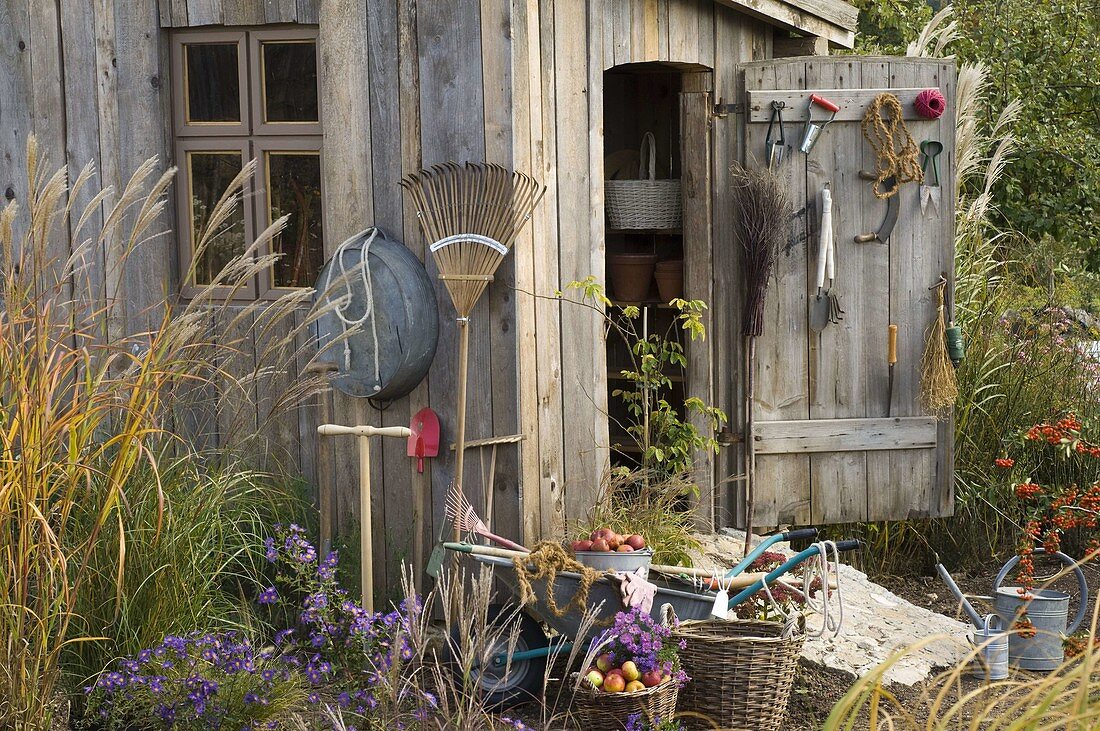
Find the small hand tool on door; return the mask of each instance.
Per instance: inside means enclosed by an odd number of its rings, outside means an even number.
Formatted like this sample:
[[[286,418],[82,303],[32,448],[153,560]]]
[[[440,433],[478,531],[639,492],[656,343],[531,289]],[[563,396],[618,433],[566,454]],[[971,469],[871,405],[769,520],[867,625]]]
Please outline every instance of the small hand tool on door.
[[[923,179],[920,189],[920,202],[922,214],[928,216],[928,208],[931,203],[933,216],[938,214],[942,196],[939,179],[937,156],[943,151],[943,144],[937,141],[925,140],[920,145],[922,160]]]
[[[772,114],[770,119],[765,142],[766,150],[766,164],[768,170],[775,170],[782,161],[786,146],[785,135],[782,117],[782,110],[786,107],[785,102],[779,101],[771,101]],[[774,139],[773,132],[778,130],[778,139]]]
[[[816,275],[817,288],[810,314],[810,329],[820,334],[829,323],[837,324],[842,318],[844,313],[839,306],[839,301],[832,289],[835,278],[835,247],[832,228],[832,198],[827,184],[821,195],[822,202]],[[829,288],[825,287],[826,278],[829,278]]]
[[[900,206],[898,195],[891,195],[887,199],[887,210],[882,223],[876,231],[858,234],[854,238],[855,243],[869,243],[877,241],[883,243],[887,243],[897,222]],[[896,178],[892,176],[885,178],[884,184],[887,191],[896,191],[898,186]],[[877,175],[861,170],[858,175],[862,180],[877,181]]]
[[[824,128],[834,120],[840,109],[839,105],[826,98],[816,94],[811,94],[808,109],[808,118],[799,150],[805,154],[809,154]],[[828,119],[815,121],[813,115],[815,106],[819,106],[832,114]]]
[[[895,368],[897,360],[897,339],[898,327],[895,323],[888,326],[888,388],[887,417],[892,416],[892,403],[894,390]]]

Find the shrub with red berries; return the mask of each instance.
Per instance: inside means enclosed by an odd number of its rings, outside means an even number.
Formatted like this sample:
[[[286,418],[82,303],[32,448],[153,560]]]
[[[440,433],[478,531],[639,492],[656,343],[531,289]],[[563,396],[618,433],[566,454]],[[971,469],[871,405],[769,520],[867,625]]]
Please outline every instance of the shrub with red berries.
[[[1012,446],[1014,457],[1004,456],[995,460],[996,466],[1008,471],[1012,491],[1019,503],[1024,522],[1018,546],[1019,563],[1016,578],[1022,595],[1028,595],[1035,587],[1034,553],[1039,546],[1049,553],[1060,551],[1065,538],[1072,533],[1090,555],[1100,550],[1100,445],[1081,436],[1085,425],[1072,413],[1055,421],[1038,423],[1022,431]],[[1026,632],[1030,624],[1024,616],[1015,628]]]

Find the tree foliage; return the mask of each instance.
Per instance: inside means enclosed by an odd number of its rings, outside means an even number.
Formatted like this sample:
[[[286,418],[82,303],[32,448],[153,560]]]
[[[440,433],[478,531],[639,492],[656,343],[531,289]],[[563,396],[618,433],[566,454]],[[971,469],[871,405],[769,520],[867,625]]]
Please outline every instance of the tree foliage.
[[[996,224],[1021,234],[1027,243],[1019,253],[1026,263],[1038,265],[1037,277],[1050,280],[1083,271],[1100,273],[1100,232],[1095,224],[1100,213],[1100,27],[1100,6],[1093,0],[956,0],[952,4],[960,38],[950,48],[961,61],[978,61],[988,66],[992,83],[988,108],[990,116],[1012,99],[1021,99],[1025,107],[1015,129],[1019,140],[1017,156],[995,190]],[[860,11],[859,51],[904,54],[907,41],[914,38],[940,2],[922,0],[855,0]]]

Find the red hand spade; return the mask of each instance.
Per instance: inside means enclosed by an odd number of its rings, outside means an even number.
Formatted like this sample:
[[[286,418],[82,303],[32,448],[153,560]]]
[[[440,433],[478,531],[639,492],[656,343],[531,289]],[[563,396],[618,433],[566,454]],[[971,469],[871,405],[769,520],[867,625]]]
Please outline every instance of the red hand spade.
[[[408,439],[407,448],[407,456],[417,458],[417,469],[419,473],[424,473],[424,458],[438,456],[440,430],[438,418],[435,412],[430,408],[425,407],[416,413],[412,418],[410,425],[411,434]]]

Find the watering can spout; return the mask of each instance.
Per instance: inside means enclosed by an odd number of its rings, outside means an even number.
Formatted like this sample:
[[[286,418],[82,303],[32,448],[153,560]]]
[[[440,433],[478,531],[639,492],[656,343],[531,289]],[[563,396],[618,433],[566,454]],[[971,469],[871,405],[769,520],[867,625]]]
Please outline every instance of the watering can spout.
[[[985,627],[985,620],[975,609],[966,598],[949,573],[936,556],[935,558],[936,562],[935,567],[937,573],[947,586],[953,595],[959,600],[964,611],[976,629],[981,630]]]

